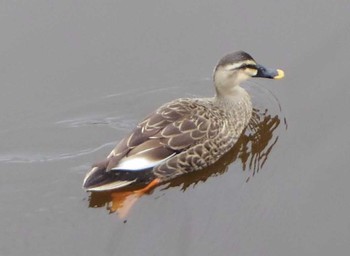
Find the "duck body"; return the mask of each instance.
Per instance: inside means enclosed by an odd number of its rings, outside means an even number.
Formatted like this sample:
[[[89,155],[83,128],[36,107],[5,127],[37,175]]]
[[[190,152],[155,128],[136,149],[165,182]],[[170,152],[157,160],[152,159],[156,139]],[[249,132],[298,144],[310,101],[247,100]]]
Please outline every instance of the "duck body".
[[[200,170],[215,162],[234,145],[241,133],[248,123],[250,119],[252,111],[252,106],[248,94],[247,97],[236,102],[218,102],[215,98],[209,99],[182,99],[174,101],[164,106],[159,113],[166,113],[172,112],[176,115],[181,114],[177,120],[171,119],[167,119],[168,123],[160,132],[158,137],[160,143],[164,143],[166,148],[170,148],[175,153],[172,157],[152,169],[155,175],[165,181],[185,173]],[[245,121],[236,122],[236,116],[240,116]],[[221,104],[230,104],[226,108],[222,108]]]
[[[214,71],[214,83],[217,94],[211,98],[183,98],[172,101],[163,105],[140,122],[132,132],[121,140],[108,156],[106,160],[93,166],[92,170],[85,177],[83,187],[89,191],[101,191],[115,189],[138,183],[165,182],[178,176],[187,173],[200,170],[214,163],[232,147],[248,124],[252,114],[252,105],[249,94],[239,85],[241,81],[258,74],[258,67],[254,66],[255,61],[247,54],[243,52],[236,52],[221,59]],[[263,71],[262,77],[273,78],[280,75],[282,71]],[[241,70],[243,64],[252,70]]]

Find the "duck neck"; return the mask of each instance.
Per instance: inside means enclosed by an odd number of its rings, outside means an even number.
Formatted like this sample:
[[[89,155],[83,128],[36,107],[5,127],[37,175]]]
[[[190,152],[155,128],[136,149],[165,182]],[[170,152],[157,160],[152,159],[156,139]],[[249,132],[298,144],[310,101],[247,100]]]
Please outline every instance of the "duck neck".
[[[250,100],[250,97],[246,90],[239,86],[240,85],[236,85],[228,88],[227,87],[221,88],[217,86],[215,86],[216,91],[216,95],[215,98],[217,101],[226,102],[236,102]]]
[[[227,91],[224,95],[221,90],[216,90],[216,94],[214,98],[213,99],[214,104],[223,110],[224,110],[229,113],[234,113],[236,116],[238,112],[238,114],[246,118],[246,120],[249,120],[251,116],[252,108],[252,104],[250,96],[246,90],[239,86],[237,86],[231,89],[229,93]]]

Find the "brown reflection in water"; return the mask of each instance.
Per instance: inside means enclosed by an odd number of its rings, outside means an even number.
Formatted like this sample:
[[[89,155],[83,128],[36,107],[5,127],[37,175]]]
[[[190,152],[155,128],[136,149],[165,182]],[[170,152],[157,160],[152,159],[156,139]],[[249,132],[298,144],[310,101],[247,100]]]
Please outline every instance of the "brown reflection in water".
[[[280,119],[278,115],[272,116],[265,110],[254,109],[252,118],[246,130],[239,139],[233,148],[228,152],[216,163],[200,171],[187,174],[174,179],[166,184],[162,191],[172,187],[180,187],[184,192],[188,187],[193,186],[200,182],[204,182],[210,177],[220,175],[224,173],[228,170],[228,165],[234,162],[242,165],[242,170],[247,172],[248,178],[246,178],[246,182],[258,172],[266,162],[272,149],[278,140],[278,135],[276,130],[280,124]],[[128,189],[120,190],[119,191],[92,193],[89,199],[89,207],[105,207],[111,213],[116,212],[120,218],[125,218],[133,205],[143,194],[138,192],[139,187],[129,187]],[[146,194],[152,193],[153,189],[147,193]],[[286,121],[284,118],[285,128],[286,126]]]

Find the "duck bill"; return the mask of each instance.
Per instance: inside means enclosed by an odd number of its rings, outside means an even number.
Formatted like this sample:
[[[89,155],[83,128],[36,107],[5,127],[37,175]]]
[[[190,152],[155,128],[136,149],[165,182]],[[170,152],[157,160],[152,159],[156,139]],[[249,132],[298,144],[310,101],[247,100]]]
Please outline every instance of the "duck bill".
[[[280,79],[284,77],[284,71],[279,69],[273,69],[267,68],[261,65],[257,64],[257,68],[258,72],[257,73],[254,77],[268,78],[271,79]]]

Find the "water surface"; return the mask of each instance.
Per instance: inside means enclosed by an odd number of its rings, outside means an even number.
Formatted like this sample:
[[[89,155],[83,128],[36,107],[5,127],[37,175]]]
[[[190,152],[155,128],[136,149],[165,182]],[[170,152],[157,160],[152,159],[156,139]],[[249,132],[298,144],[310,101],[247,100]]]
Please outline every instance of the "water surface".
[[[79,4],[75,2],[16,2],[1,2],[0,27],[2,38],[0,45],[0,142],[0,230],[0,255],[275,255],[345,255],[350,249],[350,223],[348,153],[350,149],[348,109],[350,92],[348,79],[350,32],[349,6],[348,1],[307,3],[303,1],[250,3],[246,1],[200,2],[176,1],[153,3],[135,3],[101,2]],[[157,188],[150,194],[140,198],[124,221],[111,211],[111,195],[97,197],[81,189],[83,177],[93,162],[102,160],[122,137],[141,119],[159,105],[178,97],[212,96],[211,72],[219,58],[229,51],[246,50],[261,64],[286,70],[286,79],[278,81],[256,80],[244,84],[252,95],[256,108],[263,118],[259,119],[261,136],[253,137],[254,130],[248,131],[241,141],[249,153],[244,155],[242,150],[233,151],[217,168]]]

